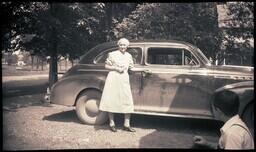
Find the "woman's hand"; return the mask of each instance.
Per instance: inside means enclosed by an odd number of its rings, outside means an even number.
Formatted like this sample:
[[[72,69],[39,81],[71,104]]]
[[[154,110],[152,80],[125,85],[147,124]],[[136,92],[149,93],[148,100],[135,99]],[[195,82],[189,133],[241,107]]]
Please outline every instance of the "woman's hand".
[[[125,67],[121,67],[112,65],[105,64],[105,68],[109,70],[116,71],[120,73],[123,73],[125,69],[123,68]]]
[[[203,146],[207,145],[207,141],[201,136],[194,136],[194,144],[197,145]]]
[[[125,69],[124,67],[115,67],[115,70],[120,73],[123,73]]]

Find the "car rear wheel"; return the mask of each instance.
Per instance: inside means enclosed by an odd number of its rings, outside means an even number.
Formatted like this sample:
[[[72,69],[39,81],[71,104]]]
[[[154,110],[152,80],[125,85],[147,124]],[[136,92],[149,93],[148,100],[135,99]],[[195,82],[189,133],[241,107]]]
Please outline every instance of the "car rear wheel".
[[[244,122],[245,122],[247,126],[250,130],[253,136],[254,136],[254,103],[252,102],[246,106],[242,114],[242,118]]]
[[[101,94],[99,91],[95,90],[89,90],[87,91],[81,95],[79,97],[76,103],[76,112],[78,117],[83,123],[95,125],[99,125],[104,124],[107,120],[107,113],[99,110],[99,106],[101,95]]]

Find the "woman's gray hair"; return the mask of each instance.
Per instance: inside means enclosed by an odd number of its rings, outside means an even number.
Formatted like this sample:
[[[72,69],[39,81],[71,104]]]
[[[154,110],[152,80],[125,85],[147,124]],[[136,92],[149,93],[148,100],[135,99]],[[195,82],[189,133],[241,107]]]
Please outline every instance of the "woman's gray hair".
[[[129,42],[130,43],[128,39],[124,38],[121,38],[117,43],[117,45],[120,45],[120,43],[123,43],[127,45],[128,46],[129,46]]]

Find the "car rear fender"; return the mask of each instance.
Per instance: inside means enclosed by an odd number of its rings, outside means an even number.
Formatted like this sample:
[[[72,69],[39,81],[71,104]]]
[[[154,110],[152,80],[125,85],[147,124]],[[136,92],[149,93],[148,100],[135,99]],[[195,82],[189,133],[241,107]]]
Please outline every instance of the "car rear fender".
[[[75,106],[78,99],[85,94],[86,94],[86,92],[93,90],[93,91],[97,91],[101,93],[102,93],[102,89],[101,89],[96,86],[89,86],[91,87],[87,87],[84,89],[77,95],[74,103],[73,106]]]
[[[244,81],[246,82],[241,82],[227,85],[217,89],[214,92],[214,94],[218,92],[224,91],[225,90],[229,90],[235,92],[237,94],[238,94],[240,102],[239,112],[240,116],[243,114],[244,110],[245,109],[247,105],[252,104],[253,101],[254,103],[254,85],[253,81]],[[211,109],[214,115],[215,109],[214,107],[213,109],[213,98],[211,98]]]
[[[89,89],[95,89],[99,91],[102,91],[104,87],[105,81],[105,77],[89,76],[80,76],[78,77],[69,77],[65,79],[63,79],[58,82],[57,83],[52,90],[54,91],[52,92],[51,93],[51,103],[56,104],[68,106],[74,106],[76,103],[77,98],[85,91]],[[64,89],[67,88],[69,89]]]

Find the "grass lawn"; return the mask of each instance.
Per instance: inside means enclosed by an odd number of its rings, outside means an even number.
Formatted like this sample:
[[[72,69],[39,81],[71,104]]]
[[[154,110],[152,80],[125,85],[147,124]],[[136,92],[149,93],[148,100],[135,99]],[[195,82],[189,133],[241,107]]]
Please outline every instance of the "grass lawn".
[[[13,65],[3,65],[2,63],[2,76],[20,76],[27,75],[42,74],[48,74],[49,72],[48,68],[44,67],[43,71],[42,71],[40,66],[38,70],[37,69],[36,71],[35,66],[33,70],[30,69],[32,69],[30,65],[22,67],[22,69],[17,69],[15,68],[19,66]]]
[[[37,69],[36,65],[33,66],[33,70],[31,65],[26,65],[19,69],[17,67],[19,66],[15,65],[12,65],[2,64],[2,76],[15,76],[32,75],[45,74],[49,74],[49,68],[45,63],[42,71],[41,64]],[[68,62],[66,65],[66,67],[64,62],[59,62],[58,67],[58,73],[64,73],[72,66],[71,63]]]

